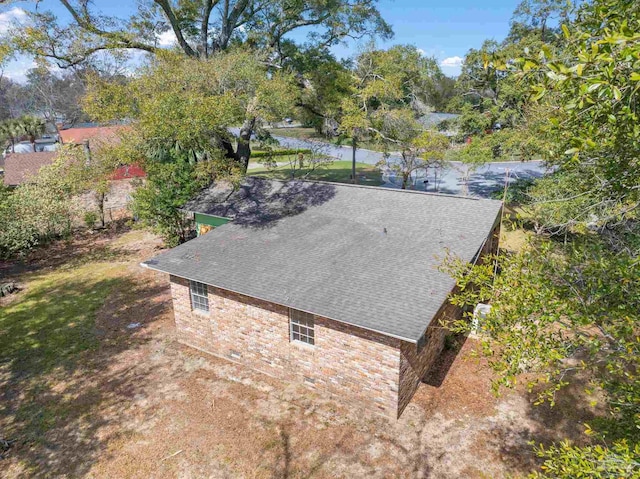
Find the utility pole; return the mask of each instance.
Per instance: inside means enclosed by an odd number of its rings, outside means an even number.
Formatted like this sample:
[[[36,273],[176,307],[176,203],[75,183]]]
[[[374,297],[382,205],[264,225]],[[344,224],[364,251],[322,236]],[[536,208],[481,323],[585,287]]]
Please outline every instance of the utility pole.
[[[357,183],[356,178],[356,160],[357,142],[355,132],[352,137],[352,174],[351,172],[352,179],[352,183],[355,184]]]

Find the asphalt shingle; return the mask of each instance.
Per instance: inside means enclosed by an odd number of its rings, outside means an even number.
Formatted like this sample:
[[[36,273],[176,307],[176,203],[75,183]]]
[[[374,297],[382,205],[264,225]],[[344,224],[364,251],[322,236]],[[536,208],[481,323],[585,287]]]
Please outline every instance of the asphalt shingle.
[[[4,164],[4,183],[8,186],[17,186],[36,176],[42,167],[52,164],[56,157],[57,152],[32,152],[28,153],[14,153],[7,155]]]
[[[437,269],[447,250],[470,262],[483,244],[499,215],[502,202],[391,189],[316,182],[291,181],[287,182],[248,178],[235,192],[227,185],[217,185],[206,189],[185,207],[190,211],[230,217],[233,221],[143,263],[150,268],[326,317],[412,342],[418,341],[454,286],[454,280]]]

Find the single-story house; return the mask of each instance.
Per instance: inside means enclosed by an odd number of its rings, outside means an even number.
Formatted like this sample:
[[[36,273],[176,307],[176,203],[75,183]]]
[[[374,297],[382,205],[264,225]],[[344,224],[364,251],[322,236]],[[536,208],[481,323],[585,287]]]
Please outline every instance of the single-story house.
[[[499,201],[386,188],[294,180],[285,182],[247,177],[238,188],[222,183],[212,185],[185,206],[200,226],[209,226],[211,231],[142,263],[144,267],[169,274],[178,339],[183,343],[288,381],[297,381],[342,400],[359,402],[393,417],[399,417],[442,350],[446,331],[441,322],[460,317],[461,312],[447,301],[456,283],[438,268],[447,250],[470,263],[497,249],[501,205]]]

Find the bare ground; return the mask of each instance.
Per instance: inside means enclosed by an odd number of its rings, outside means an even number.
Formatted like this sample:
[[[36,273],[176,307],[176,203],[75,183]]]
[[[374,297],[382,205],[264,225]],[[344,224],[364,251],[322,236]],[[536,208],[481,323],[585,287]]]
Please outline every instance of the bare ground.
[[[485,361],[474,356],[475,341],[470,339],[445,352],[428,385],[423,383],[400,420],[395,422],[308,391],[302,386],[290,385],[228,362],[198,352],[176,343],[167,278],[138,267],[138,262],[160,249],[158,240],[147,233],[114,231],[49,248],[27,266],[0,265],[0,274],[18,279],[23,290],[3,303],[17,301],[29,288],[30,275],[94,261],[107,261],[117,267],[119,282],[95,316],[95,333],[99,343],[72,362],[36,378],[17,376],[0,363],[0,437],[10,445],[0,450],[0,477],[77,477],[284,478],[417,478],[502,477],[529,472],[536,464],[529,441],[546,443],[565,436],[581,439],[581,424],[594,415],[577,389],[567,389],[555,408],[534,407],[526,390],[511,391],[496,399],[490,392],[491,373]]]

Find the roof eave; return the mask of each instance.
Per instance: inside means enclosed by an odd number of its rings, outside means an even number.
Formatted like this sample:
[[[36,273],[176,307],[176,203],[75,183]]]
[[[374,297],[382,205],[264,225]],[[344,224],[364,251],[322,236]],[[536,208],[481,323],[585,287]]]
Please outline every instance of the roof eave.
[[[218,286],[213,284],[203,282],[203,283],[216,288],[263,301],[279,305],[285,307],[299,310],[311,314],[325,318],[341,323],[379,334],[413,344],[417,344],[420,338],[416,339],[412,339],[386,332],[358,325],[335,318],[316,312],[302,309],[290,305],[277,302],[270,299],[263,298],[242,292],[230,289],[227,287]],[[175,274],[165,270],[151,266],[144,262],[140,262],[140,266],[147,269],[174,276],[184,279],[202,282],[201,280],[196,280]]]

